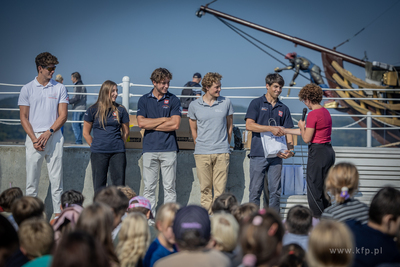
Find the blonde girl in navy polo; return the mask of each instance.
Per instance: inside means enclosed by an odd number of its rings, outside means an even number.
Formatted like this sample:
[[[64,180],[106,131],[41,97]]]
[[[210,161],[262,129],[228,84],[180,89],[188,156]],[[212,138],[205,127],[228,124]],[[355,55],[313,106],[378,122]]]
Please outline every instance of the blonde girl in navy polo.
[[[108,169],[110,172],[111,178],[113,185],[125,185],[125,176],[126,164],[125,145],[129,132],[129,116],[125,108],[121,105],[115,102],[118,95],[118,90],[117,85],[114,81],[107,80],[101,86],[97,102],[88,109],[85,114],[84,119],[83,135],[91,150],[91,160],[93,183],[95,192],[100,188],[106,186]],[[89,134],[93,128],[93,137]]]

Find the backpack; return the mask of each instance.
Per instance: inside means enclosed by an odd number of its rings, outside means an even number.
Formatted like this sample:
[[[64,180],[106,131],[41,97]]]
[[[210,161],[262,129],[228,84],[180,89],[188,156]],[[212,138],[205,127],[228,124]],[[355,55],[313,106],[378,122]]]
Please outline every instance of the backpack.
[[[180,98],[181,106],[184,109],[188,109],[190,103],[196,99],[197,98],[182,97]],[[195,95],[194,91],[190,88],[186,88],[182,90],[181,95]],[[195,83],[190,81],[185,84],[184,87],[193,87]]]

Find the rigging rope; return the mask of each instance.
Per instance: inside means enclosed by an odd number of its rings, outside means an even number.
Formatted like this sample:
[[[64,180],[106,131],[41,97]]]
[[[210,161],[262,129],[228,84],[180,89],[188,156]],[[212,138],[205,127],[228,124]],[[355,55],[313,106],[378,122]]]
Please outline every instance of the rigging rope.
[[[372,24],[377,20],[384,14],[388,11],[394,6],[400,2],[400,0],[398,1],[387,9],[382,13],[366,26],[364,27],[351,37],[338,45],[333,48],[334,51],[335,49],[348,42],[359,34]]]
[[[244,36],[245,35],[261,44],[279,54],[283,56],[285,56],[286,55],[273,48],[264,43],[256,38],[252,36],[226,21],[215,15],[214,16],[232,30],[246,40],[252,44],[271,57],[282,64],[282,65],[286,66],[286,64],[274,56],[269,53],[259,46]],[[300,72],[297,74],[308,80],[310,80],[310,78],[304,75]],[[320,76],[324,77],[327,81],[328,80],[337,84],[337,82],[322,75]],[[295,71],[295,68],[290,70]],[[311,70],[310,70],[310,72],[316,72]]]

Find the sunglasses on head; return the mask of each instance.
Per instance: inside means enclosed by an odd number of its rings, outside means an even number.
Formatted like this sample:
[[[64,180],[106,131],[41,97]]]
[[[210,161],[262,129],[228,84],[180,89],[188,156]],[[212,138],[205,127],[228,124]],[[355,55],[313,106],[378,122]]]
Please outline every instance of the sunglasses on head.
[[[52,67],[42,66],[43,69],[46,69],[50,72],[54,71],[56,68],[56,66]]]

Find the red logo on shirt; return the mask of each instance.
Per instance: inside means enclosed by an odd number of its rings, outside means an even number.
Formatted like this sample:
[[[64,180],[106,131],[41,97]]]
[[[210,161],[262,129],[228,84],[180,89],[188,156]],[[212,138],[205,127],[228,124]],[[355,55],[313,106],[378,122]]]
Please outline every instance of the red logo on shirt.
[[[167,99],[165,99],[164,102],[164,104],[169,104],[169,100]]]
[[[278,114],[281,118],[283,116],[283,112],[281,111],[279,111]]]

